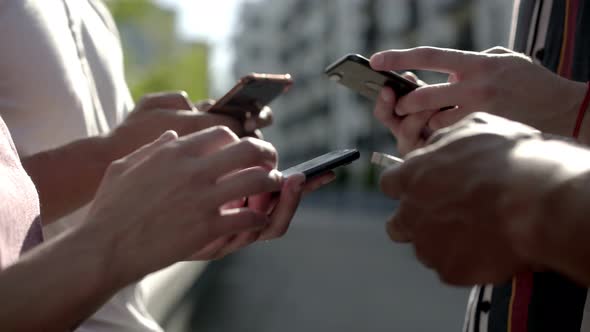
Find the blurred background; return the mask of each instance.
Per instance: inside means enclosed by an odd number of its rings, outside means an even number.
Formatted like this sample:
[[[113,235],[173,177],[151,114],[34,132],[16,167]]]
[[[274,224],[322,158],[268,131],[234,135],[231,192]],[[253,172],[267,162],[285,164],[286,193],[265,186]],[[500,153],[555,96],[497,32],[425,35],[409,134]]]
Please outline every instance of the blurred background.
[[[168,90],[186,90],[193,100],[219,98],[242,76],[251,72],[290,73],[295,79],[294,87],[272,105],[276,121],[264,134],[279,150],[282,165],[286,167],[338,148],[358,148],[362,154],[361,160],[339,172],[338,182],[306,198],[285,239],[257,245],[222,260],[207,264],[185,263],[152,277],[146,282],[151,310],[168,331],[457,331],[461,328],[468,290],[450,288],[441,284],[433,273],[416,263],[411,247],[390,244],[384,231],[384,223],[395,208],[395,203],[381,196],[375,187],[380,172],[368,162],[372,150],[396,154],[394,139],[371,117],[372,105],[361,97],[327,80],[322,73],[325,67],[347,53],[360,53],[368,56],[379,50],[427,45],[481,51],[497,45],[507,46],[513,0],[109,0],[108,4],[117,22],[125,48],[128,81],[136,99],[149,92]],[[426,82],[438,82],[447,78],[433,73],[418,73]]]

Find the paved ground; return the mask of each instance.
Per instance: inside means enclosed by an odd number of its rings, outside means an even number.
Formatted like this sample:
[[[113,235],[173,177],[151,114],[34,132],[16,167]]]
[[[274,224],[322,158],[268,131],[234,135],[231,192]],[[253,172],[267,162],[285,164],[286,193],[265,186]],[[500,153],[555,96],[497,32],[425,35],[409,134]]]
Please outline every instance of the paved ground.
[[[467,294],[466,290],[454,289],[442,286],[434,275],[417,264],[409,247],[390,244],[384,231],[384,221],[394,205],[377,195],[323,192],[310,197],[301,208],[288,235],[282,240],[258,245],[210,265],[167,321],[168,331],[198,331],[211,332],[224,331],[280,332],[321,331],[325,332],[370,331],[460,331]]]

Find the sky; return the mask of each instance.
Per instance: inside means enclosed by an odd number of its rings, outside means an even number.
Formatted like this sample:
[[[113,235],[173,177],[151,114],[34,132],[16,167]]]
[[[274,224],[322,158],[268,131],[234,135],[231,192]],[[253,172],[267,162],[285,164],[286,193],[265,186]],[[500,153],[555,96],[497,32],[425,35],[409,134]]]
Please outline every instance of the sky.
[[[233,56],[231,46],[231,38],[238,16],[239,6],[246,1],[255,1],[253,0],[156,0],[155,2],[163,6],[175,9],[178,14],[178,32],[183,38],[190,39],[204,40],[209,42],[212,47],[210,63],[210,72],[213,94],[226,90],[232,85],[231,65],[233,61]]]

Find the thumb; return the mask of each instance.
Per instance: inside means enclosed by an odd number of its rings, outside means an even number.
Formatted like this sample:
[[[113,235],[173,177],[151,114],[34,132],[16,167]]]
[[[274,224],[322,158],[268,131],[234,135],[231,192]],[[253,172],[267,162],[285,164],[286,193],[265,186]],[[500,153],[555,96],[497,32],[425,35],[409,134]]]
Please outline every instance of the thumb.
[[[406,72],[404,72],[401,76],[408,80],[417,84],[420,86],[424,86],[428,84],[421,80],[420,80],[417,75],[412,72],[408,71]]]
[[[159,109],[182,110],[194,110],[195,108],[185,91],[178,91],[176,92],[170,92],[154,93],[143,96],[136,106],[136,111]]]

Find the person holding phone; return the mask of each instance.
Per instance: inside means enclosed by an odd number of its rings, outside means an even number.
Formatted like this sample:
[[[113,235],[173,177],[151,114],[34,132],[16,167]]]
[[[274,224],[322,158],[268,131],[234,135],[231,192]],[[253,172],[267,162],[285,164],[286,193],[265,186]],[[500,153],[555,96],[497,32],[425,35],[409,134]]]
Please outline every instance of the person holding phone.
[[[166,130],[174,130],[181,136],[219,125],[228,127],[239,136],[249,135],[272,122],[272,111],[266,107],[248,124],[230,116],[205,112],[211,103],[199,103],[196,108],[186,94],[179,92],[149,94],[135,104],[131,98],[123,70],[123,54],[116,25],[102,0],[34,0],[29,1],[3,1],[0,5],[0,41],[3,46],[0,58],[0,113],[10,130],[24,167],[38,189],[46,239],[51,239],[83,222],[88,212],[88,204],[94,196],[109,164],[157,138]],[[141,287],[133,282],[115,295],[101,308],[78,327],[79,331],[160,331],[161,329],[145,308]],[[331,179],[329,175],[305,186],[307,190]],[[227,249],[234,248],[243,238],[237,242],[227,243]]]
[[[494,283],[499,285],[516,275],[532,271],[553,270],[565,276],[579,287],[590,286],[590,271],[588,264],[590,221],[587,217],[589,212],[590,168],[590,149],[586,146],[543,133],[529,126],[485,113],[474,113],[450,127],[435,133],[426,146],[410,153],[403,164],[386,170],[381,180],[381,187],[386,194],[400,201],[399,208],[386,227],[392,240],[412,243],[420,261],[437,272],[442,280],[452,285],[467,286],[479,283]],[[479,322],[473,329],[481,331],[497,331],[525,323],[529,331],[564,331],[581,328],[574,318],[584,313],[580,311],[565,312],[569,304],[561,303],[565,308],[553,312],[553,316],[568,314],[570,319],[551,317],[544,322],[548,325],[539,325],[537,320],[521,320],[527,317],[512,316],[507,320],[498,321],[504,312],[498,307],[479,308],[484,312],[472,318]],[[500,289],[477,294],[482,298],[499,296]],[[530,302],[528,308],[532,315],[542,309]],[[512,297],[511,308],[523,305],[516,297]],[[553,304],[547,303],[544,309],[549,310]]]
[[[110,164],[99,187],[87,217],[64,235],[42,243],[40,224],[41,215],[39,200],[33,184],[23,169],[8,131],[0,118],[0,196],[0,294],[0,329],[4,331],[73,330],[117,291],[150,273],[179,261],[216,259],[257,240],[267,240],[284,234],[295,211],[304,189],[305,177],[299,173],[286,178],[276,171],[277,153],[271,144],[252,138],[240,139],[226,127],[216,127],[179,138],[176,132],[168,131],[153,142]],[[279,202],[274,202],[270,193],[280,192]]]
[[[381,52],[372,56],[371,63],[375,70],[398,70],[413,69],[432,70],[450,74],[448,83],[423,86],[405,96],[398,98],[389,88],[383,90],[375,108],[375,114],[392,132],[397,139],[400,152],[406,154],[425,145],[428,139],[422,133],[446,128],[472,112],[483,111],[526,123],[545,132],[565,136],[573,136],[586,145],[590,142],[590,129],[588,124],[587,107],[590,57],[586,31],[590,24],[587,18],[590,8],[588,1],[551,1],[523,0],[515,3],[512,43],[513,50],[497,47],[484,52],[474,52],[426,47]],[[475,288],[470,299],[466,322],[466,331],[531,331],[548,330],[571,331],[590,331],[590,310],[587,305],[587,288],[580,286],[568,276],[538,268],[534,274],[530,269],[516,276],[510,281]],[[448,105],[457,105],[454,109],[441,112],[437,110]],[[476,174],[465,174],[466,178]]]

